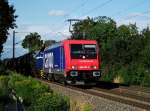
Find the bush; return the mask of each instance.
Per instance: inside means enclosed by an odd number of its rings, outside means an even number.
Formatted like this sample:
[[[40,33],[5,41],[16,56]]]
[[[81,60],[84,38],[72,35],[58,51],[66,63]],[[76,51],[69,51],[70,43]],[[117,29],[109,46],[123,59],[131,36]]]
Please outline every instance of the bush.
[[[131,76],[130,75],[131,81],[130,80],[131,84],[143,86],[150,86],[150,70],[146,68],[145,67],[143,64],[135,64],[131,66],[129,72]]]
[[[1,60],[0,62],[0,75],[8,75],[6,67],[5,68],[4,64],[1,63]]]
[[[129,74],[128,73],[128,67],[120,67],[120,69],[116,70],[116,76],[114,77],[114,81],[115,83],[126,84],[126,85],[130,84],[131,79]],[[116,81],[115,82],[115,80],[116,80]]]
[[[9,76],[10,79],[8,83],[8,87],[12,89],[14,88],[15,84],[15,82],[19,81],[23,81],[23,80],[27,79],[27,78],[18,74],[11,72]]]
[[[113,75],[113,73],[112,75],[113,71],[109,69],[110,68],[106,65],[102,64],[102,74],[101,81],[110,82],[112,82],[113,76],[112,78]]]
[[[9,87],[15,90],[16,94],[18,97],[22,97],[24,101],[23,101],[25,105],[30,105],[34,100],[40,96],[40,94],[50,91],[47,85],[45,85],[30,77],[29,78],[18,75],[14,75],[12,76],[11,77],[9,83]]]
[[[21,97],[23,99],[23,103],[27,109],[29,111],[68,111],[69,109],[69,99],[66,97],[56,94],[53,93],[52,90],[49,89],[48,85],[46,85],[36,80],[31,77],[26,77],[16,74],[11,73],[11,75],[9,76],[0,76],[0,97],[5,95],[7,96],[9,95],[8,91],[8,87],[9,88],[15,91],[17,98]]]
[[[9,77],[7,76],[0,76],[0,97],[2,97],[7,96],[9,92],[8,85]]]
[[[69,111],[69,100],[68,98],[57,94],[51,93],[46,93],[42,95],[37,99],[36,100],[35,102],[31,104],[31,105],[28,109],[28,111]]]

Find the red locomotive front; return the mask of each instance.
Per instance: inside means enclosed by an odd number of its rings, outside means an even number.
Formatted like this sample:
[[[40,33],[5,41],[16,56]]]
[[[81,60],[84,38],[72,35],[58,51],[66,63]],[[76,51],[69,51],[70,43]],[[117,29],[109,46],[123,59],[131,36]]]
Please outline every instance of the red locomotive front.
[[[101,75],[100,68],[100,64],[99,49],[96,41],[94,40],[66,40],[62,43],[64,44],[65,60],[65,76],[66,80],[68,83],[77,84],[82,84],[93,83],[99,80],[99,79]]]

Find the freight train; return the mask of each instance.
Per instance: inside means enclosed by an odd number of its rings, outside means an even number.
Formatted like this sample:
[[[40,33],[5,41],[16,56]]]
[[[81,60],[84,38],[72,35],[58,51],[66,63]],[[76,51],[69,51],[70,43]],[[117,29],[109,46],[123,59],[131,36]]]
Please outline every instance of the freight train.
[[[36,63],[37,69],[39,69],[43,71],[46,77],[46,78],[54,80],[64,81],[65,83],[72,84],[85,84],[92,83],[98,81],[101,76],[100,66],[101,64],[99,54],[99,50],[96,41],[92,40],[64,40],[64,41],[57,44],[51,46],[47,48],[43,51],[38,53],[36,56]]]
[[[92,84],[97,82],[101,76],[101,72],[100,68],[101,64],[99,53],[99,50],[97,42],[94,40],[65,40],[61,42],[50,46],[46,48],[45,49],[29,55],[27,56],[31,58],[33,59],[26,59],[27,55],[24,57],[24,61],[22,60],[27,65],[20,65],[21,62],[19,61],[18,65],[16,65],[16,69],[17,68],[25,66],[31,67],[29,69],[27,68],[21,68],[30,71],[32,66],[32,69],[32,71],[38,73],[36,72],[40,72],[41,76],[49,80],[58,81],[65,83],[63,84],[81,85]],[[30,65],[27,63],[32,61],[35,61],[31,63],[35,63],[35,66],[31,65]],[[18,60],[20,60],[20,58],[15,59]]]
[[[36,71],[38,71],[35,64],[36,60],[35,62],[35,54],[37,53],[33,52],[31,52],[26,54],[25,54],[19,57],[17,57],[13,59],[9,58],[11,59],[4,59],[3,61],[3,65],[9,70],[11,70],[17,72],[26,76],[36,76],[36,73],[39,73]]]

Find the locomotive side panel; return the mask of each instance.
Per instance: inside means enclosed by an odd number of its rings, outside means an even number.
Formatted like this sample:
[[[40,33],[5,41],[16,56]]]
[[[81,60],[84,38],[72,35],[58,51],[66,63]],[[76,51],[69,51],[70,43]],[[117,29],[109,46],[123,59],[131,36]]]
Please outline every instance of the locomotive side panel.
[[[42,52],[40,52],[36,55],[35,59],[36,57],[35,65],[36,63],[36,67],[38,70],[42,70],[43,68],[43,57],[44,53]]]
[[[48,76],[52,77],[53,75],[55,78],[56,79],[60,79],[64,77],[65,62],[64,55],[64,50],[62,45],[58,45],[60,46],[53,47],[48,49],[44,51],[44,55],[43,62],[44,72],[48,74]]]

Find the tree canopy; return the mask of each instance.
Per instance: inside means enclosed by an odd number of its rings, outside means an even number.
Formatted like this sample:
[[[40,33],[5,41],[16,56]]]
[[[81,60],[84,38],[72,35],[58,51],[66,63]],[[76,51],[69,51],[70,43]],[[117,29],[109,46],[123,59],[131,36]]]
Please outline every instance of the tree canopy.
[[[102,16],[94,18],[89,18],[89,17],[86,19],[82,21],[78,22],[73,25],[73,33],[72,38],[75,39],[88,39],[99,40],[99,39],[103,40],[104,39],[102,38],[107,39],[107,37],[113,37],[115,33],[114,33],[116,30],[116,22],[111,19],[111,18],[104,16],[100,17]],[[86,37],[83,37],[84,36]]]
[[[35,51],[41,49],[43,44],[43,40],[41,40],[41,36],[36,32],[32,33],[31,33],[25,36],[25,38],[22,43],[23,48],[30,50],[28,51],[30,52]]]
[[[15,22],[17,17],[15,14],[15,10],[13,6],[14,5],[9,5],[8,1],[6,0],[0,0],[0,55],[3,49],[3,44],[6,42],[8,34],[8,30],[11,28],[17,27],[16,26]]]

